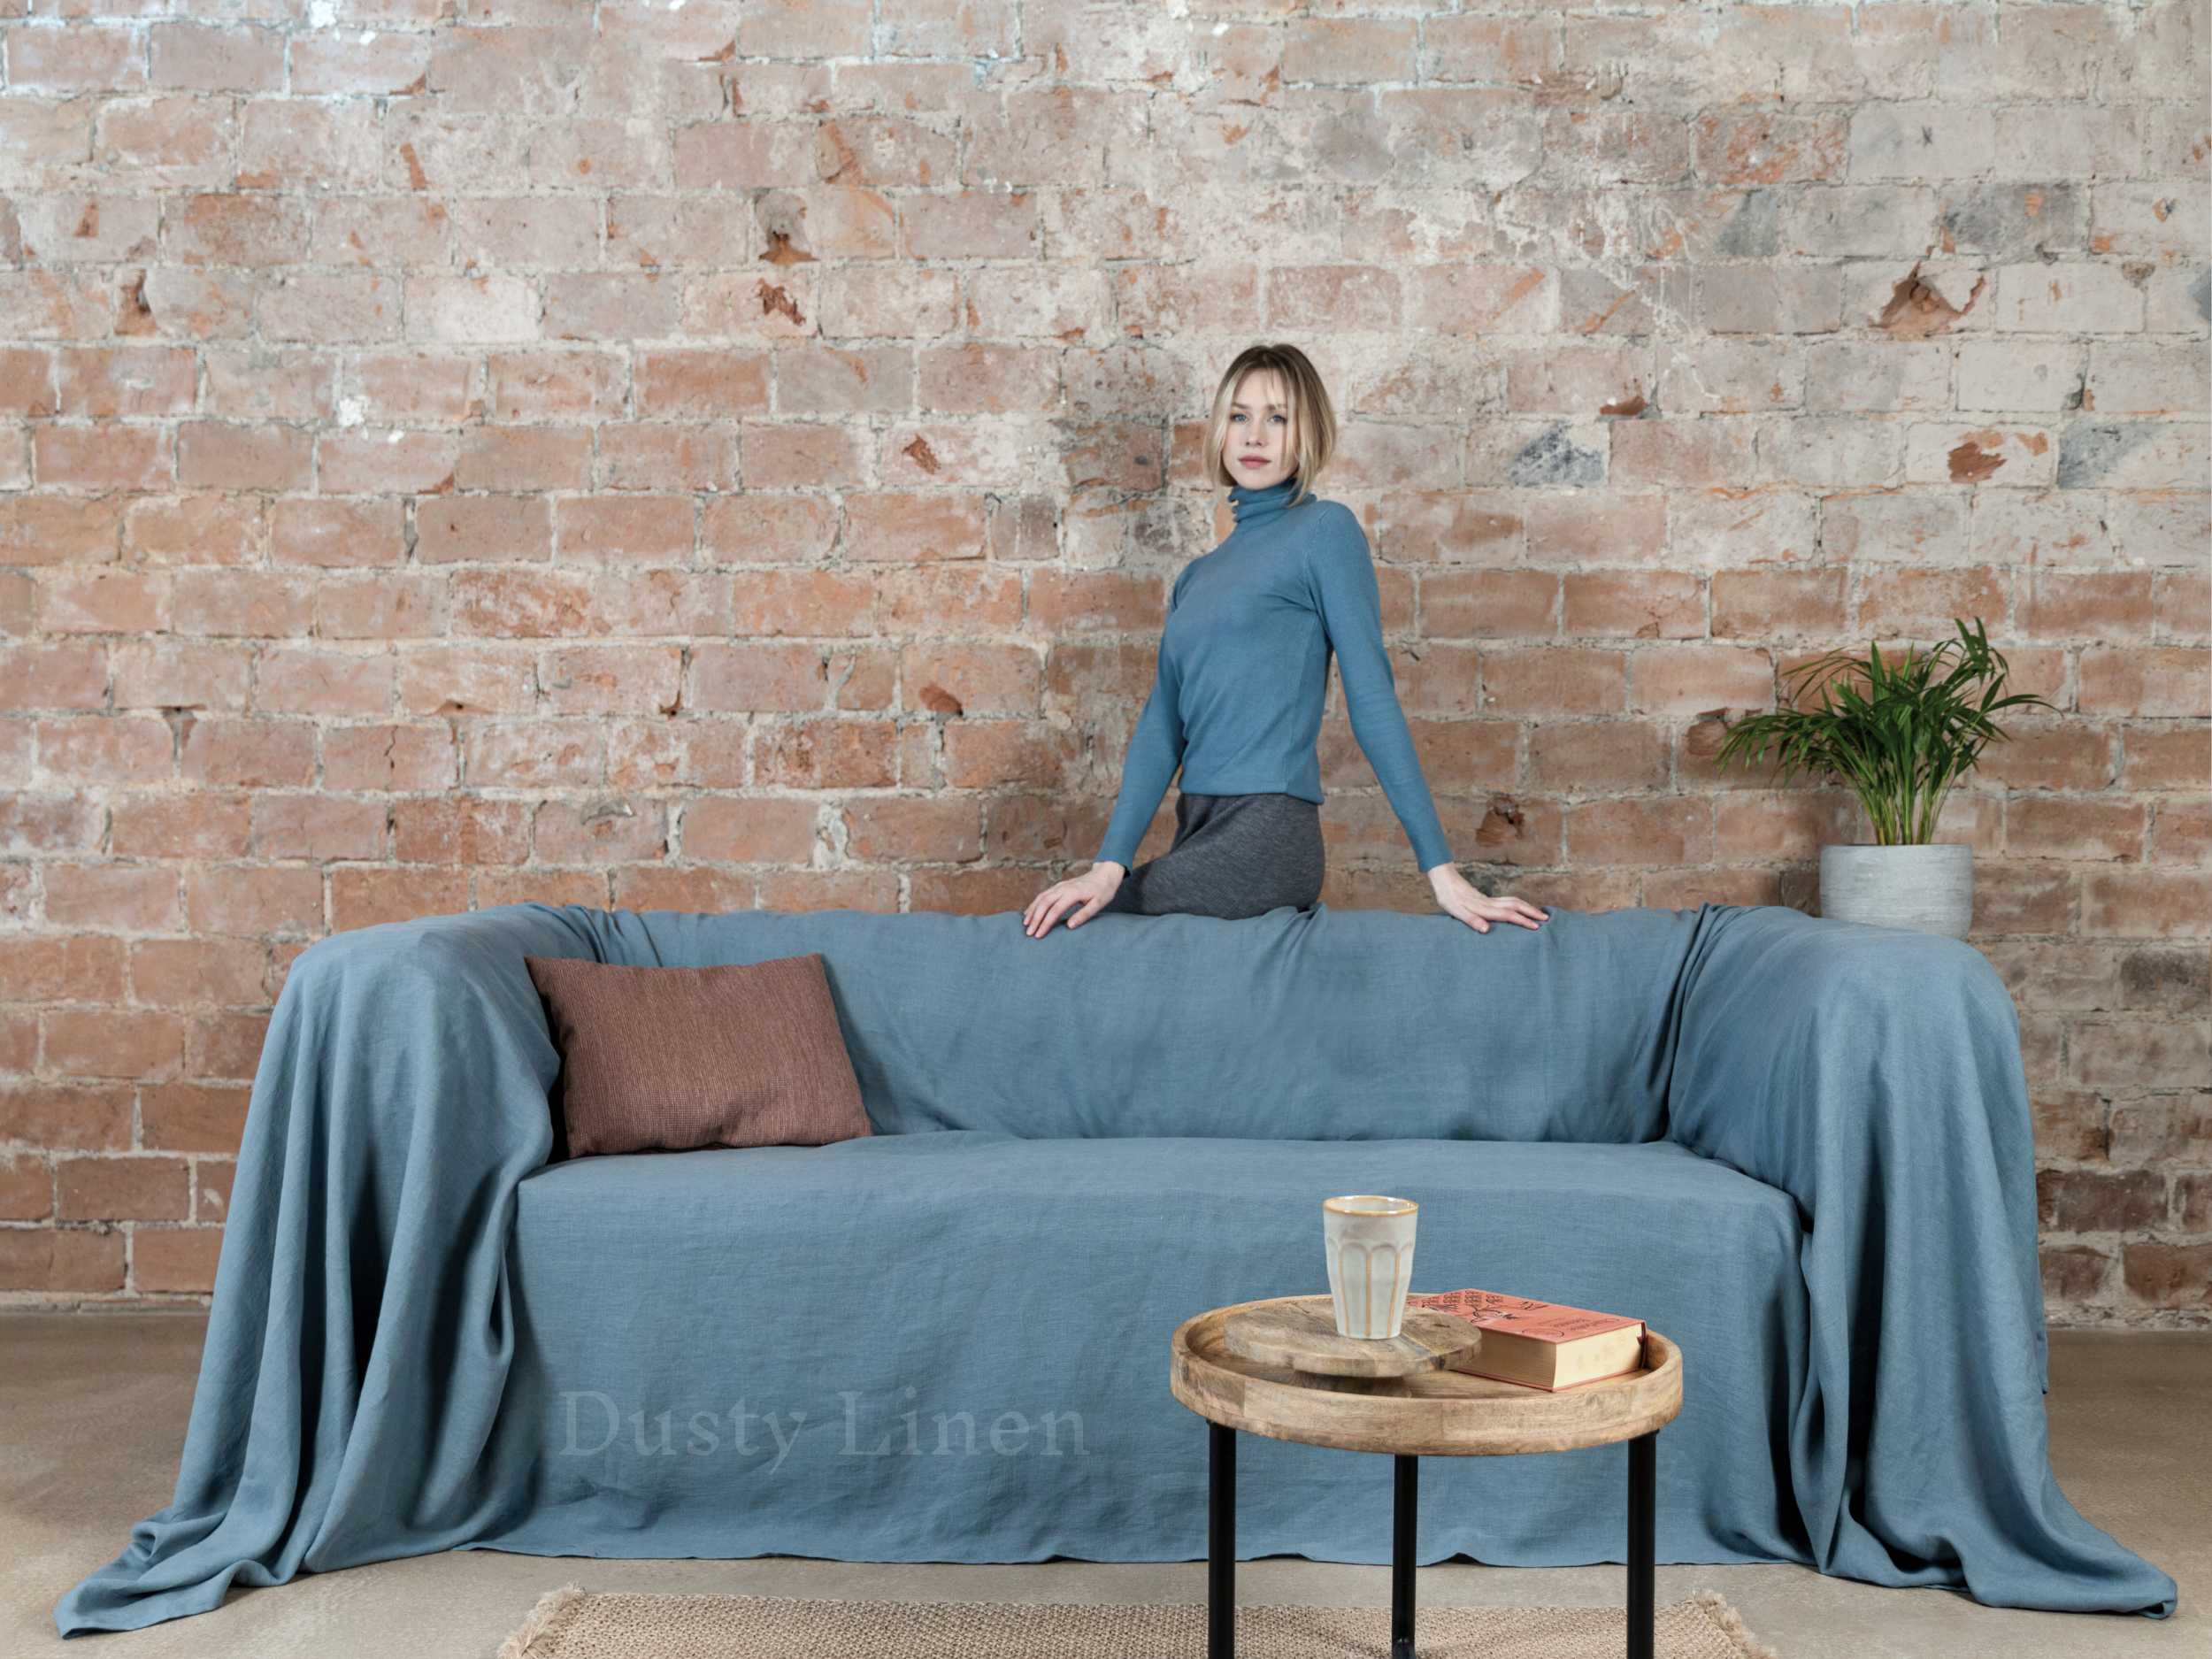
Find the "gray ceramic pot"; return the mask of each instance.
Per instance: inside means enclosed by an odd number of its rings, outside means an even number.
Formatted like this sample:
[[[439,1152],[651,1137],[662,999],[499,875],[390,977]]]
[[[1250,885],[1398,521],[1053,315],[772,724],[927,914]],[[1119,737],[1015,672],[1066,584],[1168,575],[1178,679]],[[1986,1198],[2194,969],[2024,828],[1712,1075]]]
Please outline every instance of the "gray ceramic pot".
[[[1820,879],[1821,913],[1824,918],[1932,933],[1962,940],[1968,935],[1973,908],[1972,848],[1964,842],[1905,846],[1832,845],[1822,848]]]

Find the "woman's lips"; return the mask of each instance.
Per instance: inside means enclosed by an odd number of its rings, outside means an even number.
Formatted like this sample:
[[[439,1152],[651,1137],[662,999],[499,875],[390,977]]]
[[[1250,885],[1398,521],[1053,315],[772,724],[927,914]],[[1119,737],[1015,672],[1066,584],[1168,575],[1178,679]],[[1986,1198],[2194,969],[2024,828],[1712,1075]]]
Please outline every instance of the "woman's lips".
[[[1270,464],[1265,457],[1241,457],[1240,464],[1248,467],[1264,467]]]

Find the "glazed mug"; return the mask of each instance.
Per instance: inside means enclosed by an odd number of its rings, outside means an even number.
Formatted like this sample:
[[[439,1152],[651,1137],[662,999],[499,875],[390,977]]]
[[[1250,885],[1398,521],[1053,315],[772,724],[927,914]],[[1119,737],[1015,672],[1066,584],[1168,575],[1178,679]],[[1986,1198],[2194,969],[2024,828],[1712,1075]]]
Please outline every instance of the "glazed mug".
[[[1391,1339],[1400,1335],[1413,1259],[1418,1204],[1401,1198],[1355,1194],[1325,1201],[1325,1240],[1335,1327],[1340,1335],[1358,1339]]]

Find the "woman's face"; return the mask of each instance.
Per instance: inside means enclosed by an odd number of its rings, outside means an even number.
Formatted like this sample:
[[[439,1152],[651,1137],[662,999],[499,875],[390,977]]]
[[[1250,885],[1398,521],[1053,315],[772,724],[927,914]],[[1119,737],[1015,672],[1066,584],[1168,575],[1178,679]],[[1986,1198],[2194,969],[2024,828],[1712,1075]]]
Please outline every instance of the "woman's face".
[[[1294,459],[1294,434],[1288,393],[1280,375],[1273,370],[1256,369],[1248,373],[1233,393],[1222,456],[1227,471],[1240,487],[1260,490],[1281,482],[1291,474]]]

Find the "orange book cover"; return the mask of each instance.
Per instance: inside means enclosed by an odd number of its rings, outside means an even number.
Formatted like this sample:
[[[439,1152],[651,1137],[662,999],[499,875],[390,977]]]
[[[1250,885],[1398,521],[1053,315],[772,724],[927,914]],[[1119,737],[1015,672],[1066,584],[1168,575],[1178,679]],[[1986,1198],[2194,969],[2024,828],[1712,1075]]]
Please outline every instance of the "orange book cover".
[[[1633,1330],[1634,1348],[1622,1350],[1599,1375],[1577,1377],[1573,1386],[1632,1371],[1640,1367],[1643,1321],[1479,1289],[1465,1289],[1449,1293],[1408,1296],[1407,1304],[1453,1314],[1489,1333],[1552,1346],[1560,1353],[1555,1367],[1567,1367],[1566,1347],[1616,1333]],[[1561,1386],[1502,1369],[1485,1368],[1479,1357],[1475,1363],[1454,1368],[1528,1386],[1548,1388]],[[1602,1346],[1609,1352],[1619,1346],[1609,1342]]]

